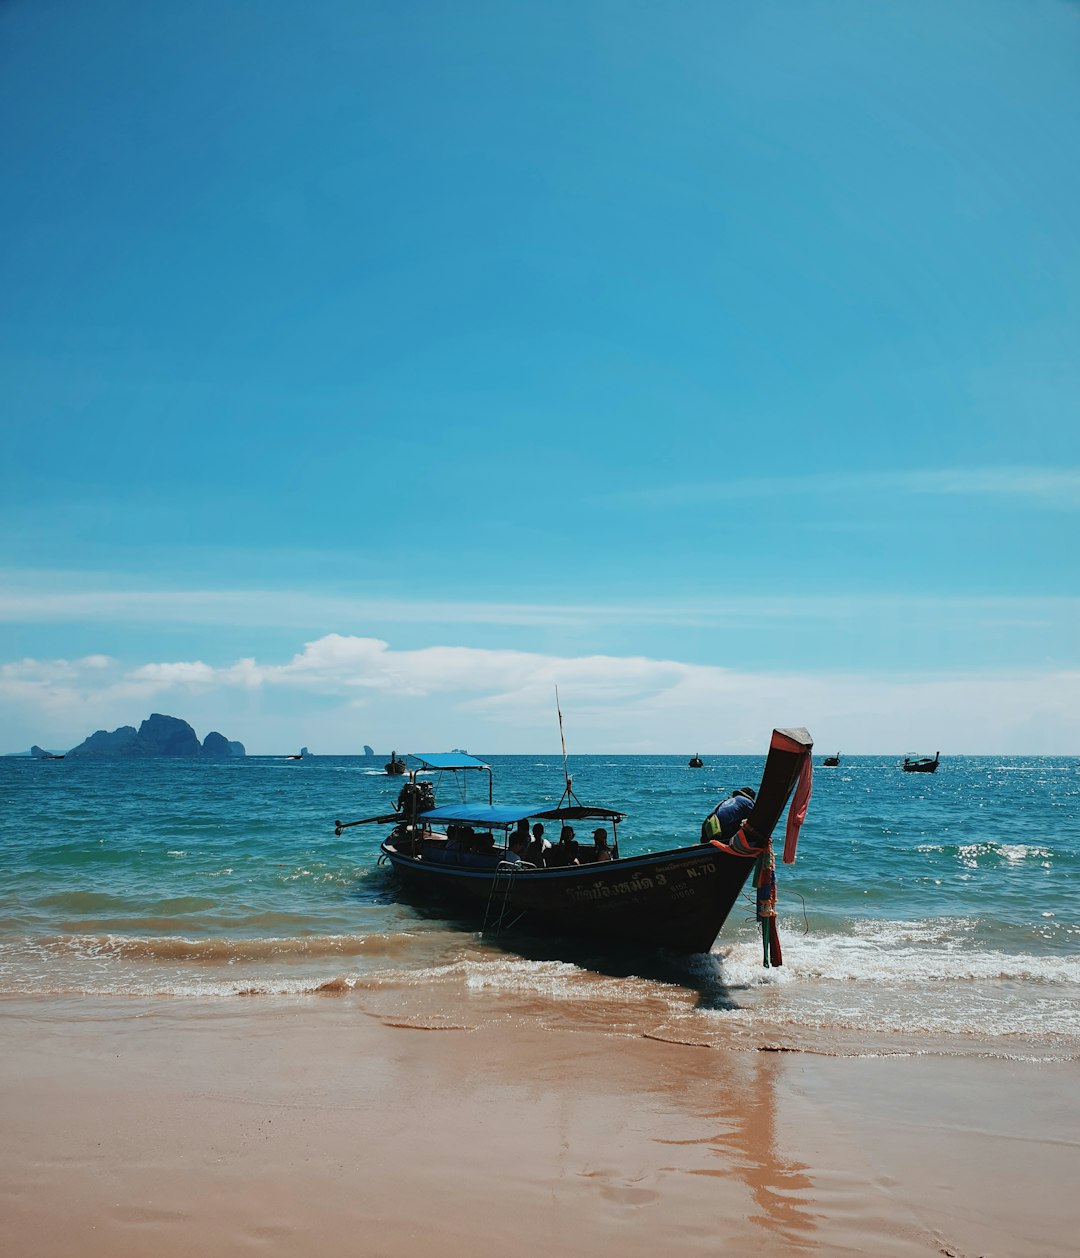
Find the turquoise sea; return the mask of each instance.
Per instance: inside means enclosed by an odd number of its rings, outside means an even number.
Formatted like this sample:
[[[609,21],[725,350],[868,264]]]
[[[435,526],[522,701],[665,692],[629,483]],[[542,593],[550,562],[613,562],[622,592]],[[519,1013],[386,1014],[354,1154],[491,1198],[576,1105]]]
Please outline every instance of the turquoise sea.
[[[0,759],[0,994],[153,996],[176,1001],[247,996],[281,1003],[336,996],[364,1011],[418,1025],[451,1026],[508,1018],[722,1046],[733,1041],[833,1051],[951,1051],[1047,1058],[1080,1056],[1080,762],[1075,758],[945,757],[936,775],[904,775],[893,757],[844,757],[839,768],[815,767],[814,792],[795,867],[778,866],[783,969],[764,969],[750,904],[729,919],[711,955],[685,959],[534,939],[496,939],[400,900],[391,874],[378,862],[379,827],[357,827],[335,838],[334,823],[390,810],[400,785],[376,761],[347,757],[116,761]],[[572,757],[575,794],[627,813],[618,837],[623,855],[694,842],[707,810],[738,785],[757,785],[765,755],[706,758],[704,770],[690,770],[685,756]],[[492,756],[496,800],[558,800],[564,783],[558,756]],[[457,798],[456,780],[440,786],[440,799]],[[487,792],[474,775],[469,790]]]

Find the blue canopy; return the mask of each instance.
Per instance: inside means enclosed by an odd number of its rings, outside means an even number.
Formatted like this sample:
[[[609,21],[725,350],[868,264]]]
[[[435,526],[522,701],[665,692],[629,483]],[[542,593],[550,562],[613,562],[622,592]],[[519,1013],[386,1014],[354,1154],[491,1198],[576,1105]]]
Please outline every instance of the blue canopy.
[[[545,803],[526,805],[494,805],[478,803],[460,803],[438,807],[420,814],[423,821],[435,821],[456,822],[473,825],[505,827],[524,819],[542,814],[550,806]]]
[[[465,753],[443,753],[424,755],[412,753],[411,758],[418,761],[427,768],[438,770],[491,769],[488,765]]]

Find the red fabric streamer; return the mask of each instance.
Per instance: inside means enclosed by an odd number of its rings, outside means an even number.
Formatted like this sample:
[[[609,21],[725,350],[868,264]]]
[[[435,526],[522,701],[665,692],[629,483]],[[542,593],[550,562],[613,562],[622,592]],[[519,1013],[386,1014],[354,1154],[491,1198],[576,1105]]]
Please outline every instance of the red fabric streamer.
[[[776,918],[774,917],[769,920],[768,955],[770,967],[782,967],[783,960]]]
[[[812,757],[808,754],[804,756],[798,780],[788,814],[782,863],[791,864],[795,862],[799,831],[805,819],[812,790]]]

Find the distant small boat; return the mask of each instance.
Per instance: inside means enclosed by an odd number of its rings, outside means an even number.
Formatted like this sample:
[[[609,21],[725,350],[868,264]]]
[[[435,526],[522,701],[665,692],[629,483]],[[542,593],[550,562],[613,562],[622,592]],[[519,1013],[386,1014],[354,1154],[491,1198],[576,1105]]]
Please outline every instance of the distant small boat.
[[[703,768],[703,762],[701,758],[695,754],[688,762],[688,767],[693,768]]]
[[[395,752],[392,751],[390,760],[385,766],[385,772],[389,775],[395,776],[404,775],[406,772],[406,765],[404,760],[397,757]]]
[[[840,763],[840,753],[838,753],[834,756],[828,756],[824,758],[823,763],[824,767],[837,767]]]
[[[934,773],[938,766],[940,758],[940,752],[936,752],[934,757],[912,758],[905,757],[902,767],[903,772]]]
[[[60,754],[46,753],[42,758],[48,760],[61,760],[65,758],[65,754]]]

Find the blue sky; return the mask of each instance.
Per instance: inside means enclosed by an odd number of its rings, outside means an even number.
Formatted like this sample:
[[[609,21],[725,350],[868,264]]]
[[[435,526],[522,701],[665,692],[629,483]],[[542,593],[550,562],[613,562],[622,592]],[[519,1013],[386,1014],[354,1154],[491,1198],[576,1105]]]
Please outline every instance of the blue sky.
[[[1049,0],[964,3],[373,3],[160,5],[13,0],[0,9],[0,418],[0,750],[71,745],[92,731],[168,711],[264,751],[461,746],[487,751],[555,751],[554,683],[579,751],[759,751],[773,724],[806,724],[824,747],[852,751],[1080,752],[1080,423],[1079,7]]]

